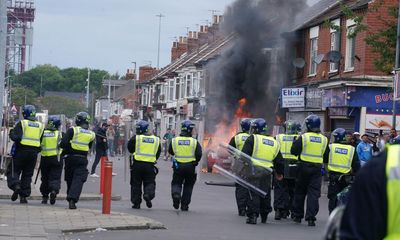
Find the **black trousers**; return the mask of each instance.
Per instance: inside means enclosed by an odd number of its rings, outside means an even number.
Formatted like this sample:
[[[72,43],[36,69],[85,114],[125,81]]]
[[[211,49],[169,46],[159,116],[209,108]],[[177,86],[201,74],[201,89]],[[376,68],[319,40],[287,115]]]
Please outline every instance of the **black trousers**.
[[[189,206],[191,199],[193,188],[197,178],[197,175],[195,169],[196,167],[194,163],[178,163],[178,169],[174,168],[172,181],[171,184],[171,194],[173,199],[180,201],[181,206]]]
[[[48,157],[41,157],[40,169],[41,173],[41,182],[40,191],[42,194],[42,196],[48,196],[50,192],[54,191],[58,194],[61,187],[61,177],[63,165],[61,158],[59,162],[59,160],[57,156],[50,156]]]
[[[22,197],[29,197],[31,193],[31,186],[32,178],[37,159],[38,151],[26,151],[28,150],[20,151],[17,150],[11,164],[9,164],[7,174],[7,183],[9,188],[14,191],[17,185],[20,187],[19,195]]]
[[[65,157],[65,180],[67,184],[67,201],[73,200],[74,202],[78,202],[82,191],[83,186],[87,179],[89,173],[87,169],[88,161],[86,156],[74,155],[69,155]]]
[[[348,184],[343,181],[339,181],[339,177],[343,174],[331,172],[330,171],[329,178],[328,192],[327,196],[329,200],[328,206],[329,212],[330,213],[337,207],[338,203],[337,194],[341,192],[344,188],[348,186]]]
[[[235,194],[237,206],[238,208],[238,212],[242,211],[246,211],[247,205],[247,203],[249,199],[249,190],[240,185],[236,183],[235,186],[236,186],[235,190]]]
[[[155,195],[156,184],[155,180],[156,176],[156,171],[155,167],[153,163],[137,161],[133,161],[131,168],[131,176],[130,180],[131,190],[131,200],[132,204],[136,205],[140,205],[142,198],[142,185],[143,187],[143,200],[150,200],[154,199]]]
[[[107,154],[106,150],[98,149],[96,149],[96,153],[94,161],[92,165],[91,172],[91,174],[94,174],[96,171],[96,169],[100,161],[101,157],[106,156],[107,156]]]
[[[249,200],[247,202],[247,215],[248,217],[252,216],[256,216],[257,218],[261,213],[261,216],[266,216],[272,211],[271,200],[271,175],[269,174],[263,174],[263,175],[256,179],[249,179],[248,181],[255,186],[266,192],[267,194],[264,199],[255,193],[250,191],[248,191],[249,196]]]
[[[295,182],[295,180],[293,179],[285,179],[285,178],[281,180],[280,181],[275,178],[274,179],[274,210],[281,210],[287,212],[293,211],[292,210],[294,196]]]
[[[307,202],[305,218],[306,221],[311,220],[316,220],[316,216],[319,210],[319,200],[321,193],[322,176],[321,171],[321,165],[301,162],[298,168],[298,175],[296,180],[294,196],[294,200],[293,213],[294,217],[299,218],[304,218],[304,207],[305,199],[307,196]]]

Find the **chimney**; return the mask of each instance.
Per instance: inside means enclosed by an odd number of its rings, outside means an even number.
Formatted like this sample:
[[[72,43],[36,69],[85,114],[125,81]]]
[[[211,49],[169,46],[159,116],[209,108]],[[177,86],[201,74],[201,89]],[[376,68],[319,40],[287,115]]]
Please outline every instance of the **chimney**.
[[[125,79],[128,80],[135,80],[136,78],[136,73],[134,69],[127,69],[127,74],[126,72]]]
[[[197,37],[197,33],[196,31],[192,32],[194,31],[189,31],[189,37],[187,41],[188,41],[187,43],[188,49],[188,53],[190,53],[196,51],[199,47],[199,39]]]
[[[171,60],[172,62],[179,58],[181,56],[188,51],[187,37],[184,37],[180,36],[178,42],[174,42],[173,45],[173,47],[171,49]]]
[[[139,81],[143,81],[148,80],[157,73],[157,69],[150,66],[140,66],[139,69]]]

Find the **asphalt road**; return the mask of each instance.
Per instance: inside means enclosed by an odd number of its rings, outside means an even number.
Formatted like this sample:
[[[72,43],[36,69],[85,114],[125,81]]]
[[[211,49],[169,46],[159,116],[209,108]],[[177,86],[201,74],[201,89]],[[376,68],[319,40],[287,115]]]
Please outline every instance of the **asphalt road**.
[[[218,175],[208,174],[199,174],[192,198],[189,212],[183,212],[173,209],[170,193],[170,184],[172,176],[171,163],[159,160],[158,166],[160,170],[157,180],[157,186],[156,197],[153,201],[153,208],[148,210],[143,202],[140,210],[131,209],[130,196],[129,173],[125,183],[124,174],[124,162],[122,158],[119,160],[115,158],[114,165],[117,176],[113,177],[113,194],[119,194],[124,199],[112,203],[112,211],[118,211],[151,218],[163,223],[167,229],[163,230],[121,231],[111,231],[83,233],[65,236],[65,239],[87,240],[98,239],[111,239],[115,240],[130,239],[144,239],[148,240],[157,239],[172,240],[189,239],[194,240],[227,239],[231,240],[248,239],[283,239],[287,240],[296,239],[321,239],[328,216],[326,195],[322,195],[320,202],[320,208],[316,227],[308,227],[305,222],[297,224],[289,220],[277,221],[273,220],[274,213],[270,213],[267,224],[245,225],[245,217],[238,217],[234,197],[234,188],[228,187],[207,186],[203,183],[208,180],[223,181],[228,181]],[[96,192],[98,188],[98,179],[89,178],[84,191]],[[101,208],[101,202],[79,202],[77,207],[88,208]]]

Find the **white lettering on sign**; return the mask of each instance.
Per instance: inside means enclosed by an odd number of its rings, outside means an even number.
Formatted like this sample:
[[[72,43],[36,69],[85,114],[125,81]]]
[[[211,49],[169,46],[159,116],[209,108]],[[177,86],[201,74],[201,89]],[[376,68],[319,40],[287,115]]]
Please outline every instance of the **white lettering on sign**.
[[[39,127],[39,123],[35,122],[33,122],[29,121],[28,124],[28,126],[38,128]]]
[[[322,141],[321,142],[321,137],[310,136],[310,141],[312,142],[321,143]]]
[[[54,137],[55,135],[55,133],[53,132],[45,132],[43,135],[43,137]]]
[[[187,146],[190,145],[190,140],[179,140],[178,143],[178,145],[183,145]]]
[[[335,153],[347,155],[348,151],[347,149],[340,148],[336,148],[335,151]]]
[[[274,146],[274,141],[267,139],[263,139],[262,141],[264,145]]]
[[[146,143],[154,143],[154,139],[152,138],[143,138],[143,141],[141,142]]]
[[[281,100],[282,108],[305,107],[305,89],[303,88],[283,88],[281,91]]]
[[[293,142],[294,138],[294,136],[283,136],[282,140],[286,142]]]

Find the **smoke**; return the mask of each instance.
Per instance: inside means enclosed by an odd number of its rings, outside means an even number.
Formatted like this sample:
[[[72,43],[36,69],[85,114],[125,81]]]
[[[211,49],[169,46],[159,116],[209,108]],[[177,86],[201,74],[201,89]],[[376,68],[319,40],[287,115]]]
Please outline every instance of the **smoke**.
[[[227,8],[221,28],[225,36],[235,35],[233,42],[218,58],[207,65],[210,81],[209,89],[210,97],[208,104],[207,123],[207,132],[212,133],[214,125],[232,119],[240,99],[246,98],[248,103],[245,107],[245,111],[249,112],[254,117],[264,117],[270,125],[274,123],[280,90],[287,78],[291,59],[288,59],[285,49],[286,39],[282,38],[283,33],[290,31],[297,13],[306,7],[306,0],[238,0]]]

